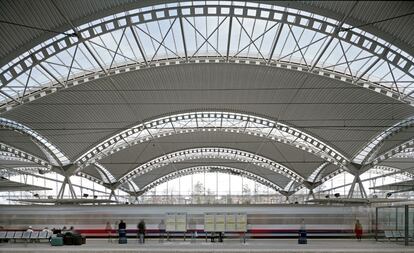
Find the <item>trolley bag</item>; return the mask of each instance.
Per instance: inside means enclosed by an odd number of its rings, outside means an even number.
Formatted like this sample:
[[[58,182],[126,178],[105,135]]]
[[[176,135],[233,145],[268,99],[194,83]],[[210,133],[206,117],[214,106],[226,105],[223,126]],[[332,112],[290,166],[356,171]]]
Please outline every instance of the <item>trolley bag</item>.
[[[71,235],[65,235],[63,238],[64,245],[73,245],[73,236]]]
[[[118,243],[121,244],[127,244],[127,237],[119,237],[119,239]]]
[[[126,230],[124,229],[119,229],[119,238],[118,243],[121,244],[127,244]]]
[[[304,230],[300,230],[299,233],[298,244],[307,244],[307,232]]]
[[[50,241],[52,247],[53,246],[61,246],[65,245],[63,243],[63,237],[52,237]]]
[[[82,245],[82,236],[77,234],[74,234],[72,239],[73,243],[73,245]]]
[[[307,238],[305,237],[299,237],[298,242],[298,244],[307,244]]]

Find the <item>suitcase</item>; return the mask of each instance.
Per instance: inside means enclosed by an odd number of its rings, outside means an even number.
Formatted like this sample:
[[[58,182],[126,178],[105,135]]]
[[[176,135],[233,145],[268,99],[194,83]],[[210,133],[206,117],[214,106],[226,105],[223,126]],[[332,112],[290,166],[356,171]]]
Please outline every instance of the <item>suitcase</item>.
[[[119,237],[119,244],[127,244],[127,237]]]
[[[73,245],[73,236],[71,235],[65,235],[63,238],[64,245]]]
[[[86,236],[82,236],[82,244],[86,244]]]
[[[298,244],[307,244],[307,238],[305,237],[299,237],[298,240]]]
[[[73,241],[73,245],[82,245],[82,237],[79,235],[74,235],[72,241]]]
[[[65,245],[63,243],[63,238],[61,237],[52,237],[50,241],[51,245],[54,246],[61,246]]]

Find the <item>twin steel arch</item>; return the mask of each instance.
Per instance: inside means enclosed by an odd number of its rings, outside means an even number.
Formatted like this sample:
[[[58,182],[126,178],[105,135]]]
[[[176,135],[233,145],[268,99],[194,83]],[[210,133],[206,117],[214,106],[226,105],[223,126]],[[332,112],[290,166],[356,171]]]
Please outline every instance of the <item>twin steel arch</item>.
[[[38,147],[43,151],[49,160],[50,163],[56,166],[61,166],[68,165],[70,162],[69,158],[66,157],[60,149],[55,146],[49,141],[44,137],[35,131],[28,127],[22,124],[15,121],[0,117],[0,128],[8,129],[14,131],[16,131],[22,134],[29,136]]]
[[[414,126],[414,117],[410,117],[399,122],[388,128],[370,140],[366,146],[360,150],[356,156],[354,157],[353,162],[360,164],[369,164],[373,160],[377,160],[378,157],[375,156],[375,154],[381,146],[382,143],[389,138],[397,133],[402,131],[407,128]]]
[[[41,166],[43,166],[50,170],[54,167],[48,162],[43,159],[28,153],[24,151],[9,145],[0,142],[0,156],[1,156],[5,159],[16,160],[26,162],[31,162]]]
[[[340,167],[344,167],[349,162],[346,157],[327,144],[316,138],[288,125],[268,119],[246,114],[227,112],[209,112],[192,112],[172,115],[152,120],[135,126],[125,130],[111,137],[97,145],[76,160],[75,164],[81,169],[103,158],[121,150],[140,143],[149,141],[153,139],[171,135],[189,133],[199,131],[220,131],[252,135],[287,144],[320,157]]]
[[[161,184],[183,176],[190,175],[207,172],[218,172],[223,173],[240,175],[277,191],[284,190],[280,186],[258,175],[245,170],[231,167],[223,166],[196,166],[194,167],[186,168],[173,172],[161,177],[154,181],[149,183],[141,188],[137,193],[141,195],[155,187]]]
[[[221,159],[234,160],[246,163],[251,163],[254,165],[264,168],[293,180],[299,183],[303,182],[304,178],[292,170],[285,166],[262,156],[248,152],[235,149],[215,147],[204,147],[202,148],[198,148],[188,149],[170,153],[151,160],[141,165],[140,165],[123,176],[118,181],[118,185],[121,185],[136,177],[147,173],[155,169],[163,167],[167,165],[174,165],[174,163],[198,159]]]
[[[4,103],[0,111],[6,111],[19,104],[28,102],[61,89],[110,75],[152,67],[191,63],[210,63],[225,62],[272,66],[302,71],[340,80],[369,89],[405,102],[411,103],[414,90],[414,65],[412,56],[373,35],[357,29],[351,29],[344,23],[316,15],[271,5],[252,3],[241,5],[237,2],[214,4],[207,2],[184,2],[177,4],[159,5],[125,12],[77,27],[72,27],[76,36],[59,35],[35,47],[1,68],[0,78],[1,96]],[[205,18],[206,30],[202,31],[196,21]],[[208,30],[209,18],[217,18],[217,24]]]

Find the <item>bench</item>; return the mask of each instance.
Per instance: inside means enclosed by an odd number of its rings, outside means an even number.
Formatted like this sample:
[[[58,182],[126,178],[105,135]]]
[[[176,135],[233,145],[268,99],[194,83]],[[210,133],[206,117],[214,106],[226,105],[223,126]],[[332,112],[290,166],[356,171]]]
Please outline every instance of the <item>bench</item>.
[[[8,231],[6,235],[6,239],[13,239],[15,234],[15,231]]]
[[[386,239],[390,240],[393,239],[397,240],[400,239],[404,239],[405,237],[403,232],[401,231],[395,230],[397,231],[384,231],[384,235]]]
[[[41,242],[41,240],[44,240],[45,242],[49,242],[49,239],[52,233],[51,233],[47,231],[35,231],[31,232],[25,231],[0,231],[0,242],[3,241],[7,240],[9,241],[13,240],[14,242],[21,241],[19,240],[26,242]]]
[[[396,240],[400,239],[405,238],[404,234],[400,231],[392,231],[393,235]]]
[[[0,243],[4,241],[5,241],[7,233],[7,231],[0,231]]]
[[[52,233],[47,231],[42,231],[38,234],[37,238],[39,242],[42,240],[46,240],[46,242],[49,242],[49,239],[52,235]]]

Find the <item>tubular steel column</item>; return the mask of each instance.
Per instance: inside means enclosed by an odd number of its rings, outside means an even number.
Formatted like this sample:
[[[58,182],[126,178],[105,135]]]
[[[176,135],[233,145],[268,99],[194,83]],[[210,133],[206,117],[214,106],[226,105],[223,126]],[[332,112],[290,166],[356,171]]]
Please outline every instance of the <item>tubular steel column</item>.
[[[409,242],[408,243],[409,235],[409,206],[407,205],[404,206],[405,210],[405,216],[404,214],[405,219],[404,224],[405,233],[404,237],[405,241],[405,246],[408,246]]]
[[[378,207],[376,207],[375,218],[375,240],[378,241]]]

